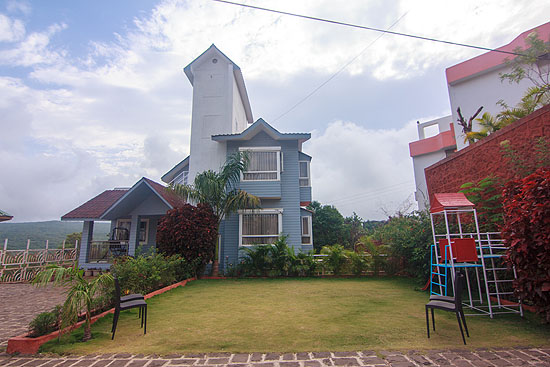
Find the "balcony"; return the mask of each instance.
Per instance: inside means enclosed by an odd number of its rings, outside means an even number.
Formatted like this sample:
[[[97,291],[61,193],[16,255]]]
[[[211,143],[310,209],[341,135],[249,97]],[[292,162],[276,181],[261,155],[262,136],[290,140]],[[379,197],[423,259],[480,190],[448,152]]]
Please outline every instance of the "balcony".
[[[88,259],[88,263],[112,263],[114,258],[128,255],[128,249],[129,245],[128,241],[92,241],[89,248]]]

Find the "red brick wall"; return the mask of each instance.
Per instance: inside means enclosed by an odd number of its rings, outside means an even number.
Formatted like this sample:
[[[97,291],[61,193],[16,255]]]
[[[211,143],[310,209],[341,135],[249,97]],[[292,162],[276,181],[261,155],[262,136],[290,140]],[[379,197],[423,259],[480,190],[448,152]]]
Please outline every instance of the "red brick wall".
[[[465,148],[425,169],[425,175],[429,194],[431,202],[434,193],[453,193],[459,191],[461,185],[467,182],[476,182],[490,175],[498,176],[507,179],[511,179],[515,176],[510,168],[508,159],[503,156],[500,143],[505,140],[509,140],[512,148],[517,151],[519,155],[534,162],[536,155],[535,148],[537,137],[546,136],[546,141],[550,144],[550,104],[512,124]]]

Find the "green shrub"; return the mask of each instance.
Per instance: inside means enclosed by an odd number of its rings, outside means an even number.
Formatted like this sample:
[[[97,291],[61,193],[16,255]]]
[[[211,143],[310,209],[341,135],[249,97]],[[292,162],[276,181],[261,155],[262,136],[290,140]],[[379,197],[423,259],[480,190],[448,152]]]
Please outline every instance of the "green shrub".
[[[51,333],[59,328],[60,320],[61,306],[57,305],[52,311],[47,312],[43,312],[39,314],[30,322],[29,326],[30,336],[37,337]]]
[[[290,269],[290,275],[297,276],[313,276],[317,269],[317,264],[314,258],[312,253],[303,253],[301,252],[293,257],[292,262]]]
[[[122,289],[129,292],[145,294],[191,277],[194,271],[194,264],[188,262],[180,256],[176,255],[170,256],[166,256],[156,253],[148,255],[140,255],[136,258],[126,257],[118,258],[113,266],[113,271],[118,278]]]
[[[397,272],[404,273],[410,276],[415,276],[421,282],[425,282],[429,277],[430,251],[433,240],[431,228],[431,222],[428,210],[409,214],[392,217],[388,220],[386,224],[377,228],[373,235],[374,242],[387,247],[388,256],[386,262],[385,270],[389,273]],[[385,251],[384,246],[379,248]]]
[[[342,274],[347,263],[347,259],[348,251],[345,250],[344,247],[338,244],[330,246],[324,246],[321,250],[321,254],[327,255],[323,260],[323,266],[334,274],[337,275]]]
[[[365,271],[368,269],[369,263],[368,261],[363,254],[359,254],[355,252],[351,252],[349,253],[349,257],[351,264],[351,272],[355,275],[360,275]]]

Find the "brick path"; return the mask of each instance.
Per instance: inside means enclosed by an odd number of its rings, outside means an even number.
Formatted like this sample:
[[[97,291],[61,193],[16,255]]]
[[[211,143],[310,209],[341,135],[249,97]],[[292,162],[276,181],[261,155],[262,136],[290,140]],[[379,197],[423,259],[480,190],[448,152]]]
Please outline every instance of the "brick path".
[[[550,366],[550,347],[546,348],[521,348],[468,351],[464,350],[444,351],[430,351],[423,353],[410,352],[405,354],[389,352],[380,352],[376,353],[371,351],[351,352],[333,352],[289,353],[285,354],[273,353],[236,354],[224,353],[197,354],[154,356],[134,355],[122,353],[118,354],[56,357],[48,356],[23,357],[0,354],[0,366],[27,367],[143,367],[219,366],[230,367],[298,367],[347,366],[392,366],[396,367],[421,366],[454,366],[461,367],[474,366],[478,367],[525,366]]]
[[[30,284],[20,283],[15,284],[0,284],[0,350],[5,350],[9,338],[26,333],[28,329],[29,322],[38,314],[45,311],[50,311],[56,304],[62,304],[65,298],[63,288],[50,286],[38,288]]]

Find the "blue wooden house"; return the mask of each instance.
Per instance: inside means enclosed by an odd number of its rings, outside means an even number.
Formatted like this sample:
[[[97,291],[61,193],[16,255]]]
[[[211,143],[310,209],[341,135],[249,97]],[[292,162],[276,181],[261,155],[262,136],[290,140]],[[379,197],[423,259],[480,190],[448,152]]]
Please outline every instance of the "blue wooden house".
[[[196,174],[209,169],[218,171],[229,155],[237,151],[247,151],[250,158],[248,170],[242,174],[239,188],[257,196],[261,199],[261,207],[253,210],[242,210],[225,218],[221,225],[219,247],[219,263],[221,269],[238,261],[242,247],[273,243],[280,235],[286,235],[295,252],[313,251],[312,214],[305,208],[311,201],[310,156],[302,152],[302,144],[310,138],[310,133],[281,133],[261,118],[253,122],[249,100],[240,68],[213,45],[184,69],[193,87],[193,98],[190,155],[176,165],[161,178],[164,183],[192,183]],[[163,185],[143,177],[132,188],[108,190],[63,216],[61,220],[80,220],[84,222],[79,264],[84,268],[109,266],[113,255],[120,253],[135,254],[138,248],[147,249],[155,246],[157,222],[167,211],[181,204],[181,199],[175,196]],[[93,236],[93,225],[95,221],[111,221],[111,234],[109,239],[96,240]]]

